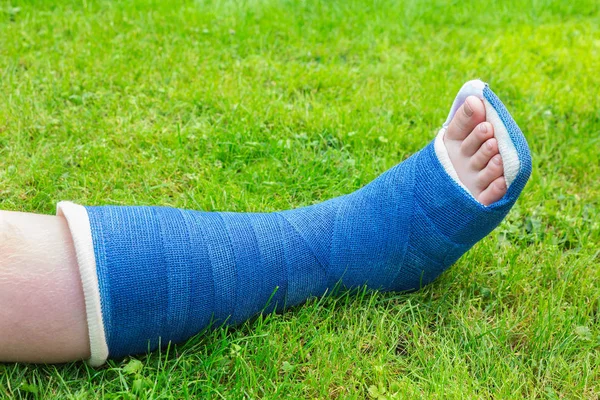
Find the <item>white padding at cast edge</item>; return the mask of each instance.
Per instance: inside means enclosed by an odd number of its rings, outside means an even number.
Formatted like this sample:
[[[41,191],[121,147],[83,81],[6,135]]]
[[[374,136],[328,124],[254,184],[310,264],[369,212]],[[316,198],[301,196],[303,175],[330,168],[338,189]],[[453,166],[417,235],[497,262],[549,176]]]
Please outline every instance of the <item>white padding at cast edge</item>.
[[[504,124],[501,120],[497,112],[487,99],[484,99],[484,102],[486,110],[486,120],[492,124],[494,128],[494,135],[497,141],[500,154],[502,158],[504,170],[504,176],[506,181],[507,187],[510,187],[520,169],[520,162],[516,148]]]
[[[91,229],[88,214],[84,207],[71,202],[63,201],[57,204],[57,216],[65,216],[73,240],[83,288],[90,341],[91,356],[88,361],[91,366],[99,366],[105,363],[108,356],[108,347],[105,334],[101,308],[100,295]]]

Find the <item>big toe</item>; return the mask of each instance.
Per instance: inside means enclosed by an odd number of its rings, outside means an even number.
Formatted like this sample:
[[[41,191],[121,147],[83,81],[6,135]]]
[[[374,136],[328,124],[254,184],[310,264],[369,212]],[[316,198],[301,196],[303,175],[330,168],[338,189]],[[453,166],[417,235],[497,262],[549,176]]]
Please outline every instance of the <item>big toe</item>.
[[[446,133],[446,137],[451,140],[464,140],[473,130],[476,126],[485,120],[485,107],[481,99],[474,96],[469,96],[455,114],[449,125]]]

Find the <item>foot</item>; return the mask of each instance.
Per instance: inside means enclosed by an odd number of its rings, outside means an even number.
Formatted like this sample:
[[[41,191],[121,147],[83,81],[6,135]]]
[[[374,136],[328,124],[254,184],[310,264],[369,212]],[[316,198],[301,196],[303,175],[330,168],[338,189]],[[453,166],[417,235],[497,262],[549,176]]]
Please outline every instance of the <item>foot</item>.
[[[501,199],[507,190],[502,159],[498,149],[498,144],[495,138],[492,124],[485,121],[485,107],[481,99],[470,95],[458,110],[449,125],[444,138],[444,142],[450,158],[460,180],[478,202],[487,206]]]

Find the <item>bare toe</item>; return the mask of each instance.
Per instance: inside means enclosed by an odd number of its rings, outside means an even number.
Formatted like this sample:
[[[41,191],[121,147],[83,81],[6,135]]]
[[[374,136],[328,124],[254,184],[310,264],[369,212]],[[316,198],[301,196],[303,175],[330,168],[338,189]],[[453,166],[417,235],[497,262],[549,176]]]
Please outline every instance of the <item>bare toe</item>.
[[[506,182],[504,177],[502,176],[493,181],[484,191],[482,191],[477,200],[484,205],[488,206],[494,203],[499,200],[503,197],[507,190]]]
[[[477,185],[479,189],[483,190],[489,186],[493,181],[503,175],[503,171],[502,158],[500,154],[496,154],[488,163],[486,167],[477,175]]]
[[[462,154],[468,157],[473,156],[482,145],[486,141],[494,136],[493,127],[491,123],[487,122],[482,122],[471,132],[461,144],[461,148]]]
[[[482,100],[474,96],[468,96],[462,106],[458,109],[448,127],[446,134],[447,138],[451,140],[463,140],[474,129],[476,125],[485,120],[485,107]]]
[[[489,162],[492,157],[498,153],[498,146],[496,138],[489,138],[470,159],[470,164],[473,169],[478,171],[483,169]]]

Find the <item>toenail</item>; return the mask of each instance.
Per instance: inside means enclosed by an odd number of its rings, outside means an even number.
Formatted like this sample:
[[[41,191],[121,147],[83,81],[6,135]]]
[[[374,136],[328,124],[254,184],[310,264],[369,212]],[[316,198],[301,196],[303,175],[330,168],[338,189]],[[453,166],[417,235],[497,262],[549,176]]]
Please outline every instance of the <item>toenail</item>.
[[[490,140],[486,142],[486,147],[491,150],[493,147],[492,141]]]
[[[493,160],[495,164],[500,165],[501,163],[501,157],[502,156],[498,155],[494,157]]]
[[[486,133],[488,129],[487,128],[487,124],[483,123],[479,125],[479,128],[481,132]]]
[[[464,107],[463,107],[465,114],[469,117],[473,115],[473,110],[467,101],[464,102]]]
[[[496,187],[500,190],[504,190],[506,189],[506,185],[505,181],[500,181],[502,182],[496,182]]]

